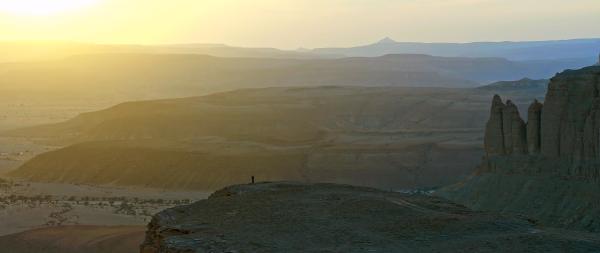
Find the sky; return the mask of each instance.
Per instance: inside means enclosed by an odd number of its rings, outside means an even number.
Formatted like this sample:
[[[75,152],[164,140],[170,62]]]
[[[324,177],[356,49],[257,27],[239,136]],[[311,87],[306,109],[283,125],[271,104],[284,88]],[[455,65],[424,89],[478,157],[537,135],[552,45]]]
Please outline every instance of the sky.
[[[163,44],[168,43],[223,43],[234,46],[292,48],[342,47],[368,44],[385,37],[390,37],[398,41],[435,42],[512,41],[582,38],[600,37],[600,0],[0,0],[0,40],[60,40],[103,43]]]

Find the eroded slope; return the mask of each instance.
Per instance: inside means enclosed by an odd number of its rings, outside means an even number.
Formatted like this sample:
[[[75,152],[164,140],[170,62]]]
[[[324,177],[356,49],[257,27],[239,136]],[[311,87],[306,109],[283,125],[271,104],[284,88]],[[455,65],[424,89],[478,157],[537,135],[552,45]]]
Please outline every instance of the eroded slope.
[[[75,183],[137,185],[171,188],[175,187],[213,190],[228,185],[247,182],[252,175],[263,180],[295,180],[344,183],[391,188],[404,188],[436,186],[455,182],[471,172],[482,156],[481,139],[484,119],[488,113],[484,106],[492,94],[488,91],[469,89],[362,88],[356,87],[321,87],[317,88],[277,88],[244,90],[194,98],[135,102],[124,104],[98,112],[85,114],[63,123],[14,131],[13,135],[50,138],[56,143],[79,143],[35,157],[10,175],[37,181]],[[524,100],[516,103],[525,107]]]

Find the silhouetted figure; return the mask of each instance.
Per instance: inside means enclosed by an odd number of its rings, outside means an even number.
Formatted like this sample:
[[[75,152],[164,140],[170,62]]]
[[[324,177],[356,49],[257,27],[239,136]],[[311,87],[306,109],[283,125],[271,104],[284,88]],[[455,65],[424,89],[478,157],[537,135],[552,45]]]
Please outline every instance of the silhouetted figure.
[[[253,175],[251,178],[251,184],[254,184],[255,182],[255,178]]]

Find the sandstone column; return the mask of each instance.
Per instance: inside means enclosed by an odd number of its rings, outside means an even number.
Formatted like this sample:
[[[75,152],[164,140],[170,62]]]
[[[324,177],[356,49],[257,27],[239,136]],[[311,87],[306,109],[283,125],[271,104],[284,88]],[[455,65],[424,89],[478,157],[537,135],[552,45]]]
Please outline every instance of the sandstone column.
[[[506,105],[502,111],[503,130],[504,146],[504,154],[511,154],[513,150],[513,123],[516,119],[515,114],[516,114],[518,118],[518,110],[516,106],[509,100],[507,100]]]
[[[520,116],[518,109],[515,104],[512,103],[512,101],[508,100],[504,109],[503,110],[503,125],[505,145],[505,154],[527,154],[527,134],[526,125],[524,121]]]
[[[493,155],[501,155],[505,154],[504,138],[503,131],[503,110],[505,106],[501,99],[498,95],[495,95],[493,99],[491,108],[490,113],[490,117],[487,123],[485,132],[484,141],[484,145],[486,152],[488,156]]]
[[[535,100],[530,106],[528,110],[527,136],[528,152],[531,154],[539,154],[540,150],[541,140],[541,118],[543,106],[544,105]]]

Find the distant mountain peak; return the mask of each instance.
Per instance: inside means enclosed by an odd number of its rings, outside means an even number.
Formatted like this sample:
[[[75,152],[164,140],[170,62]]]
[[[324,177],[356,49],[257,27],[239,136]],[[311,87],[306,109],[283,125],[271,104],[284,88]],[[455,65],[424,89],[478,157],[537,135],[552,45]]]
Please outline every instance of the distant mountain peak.
[[[397,42],[389,37],[386,37],[377,42],[377,44],[390,44],[397,43]]]

